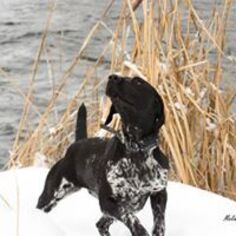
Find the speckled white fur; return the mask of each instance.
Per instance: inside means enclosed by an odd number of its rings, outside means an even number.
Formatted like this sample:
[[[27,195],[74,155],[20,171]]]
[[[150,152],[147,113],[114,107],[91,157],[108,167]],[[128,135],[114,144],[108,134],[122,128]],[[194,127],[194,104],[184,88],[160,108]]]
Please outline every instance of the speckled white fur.
[[[67,179],[63,177],[59,186],[58,189],[55,189],[54,193],[53,197],[54,196],[50,202],[43,208],[46,209],[51,206],[55,206],[59,200],[60,200],[66,196],[67,195],[75,191],[75,187],[73,183],[68,181]],[[66,184],[67,186],[65,189]]]
[[[58,198],[60,199],[64,197],[74,186],[74,184],[70,182],[65,178],[63,177],[61,182],[57,191],[54,192],[54,196],[57,200]],[[65,186],[68,185],[68,186],[66,189]]]
[[[129,158],[123,158],[116,163],[110,162],[108,163],[107,174],[107,180],[111,187],[114,195],[115,196],[123,197],[124,198],[128,196],[132,199],[138,196],[147,194],[161,191],[167,186],[168,174],[168,170],[161,167],[161,165],[154,159],[152,151],[150,152],[146,160],[138,166]],[[140,167],[142,168],[140,171]]]

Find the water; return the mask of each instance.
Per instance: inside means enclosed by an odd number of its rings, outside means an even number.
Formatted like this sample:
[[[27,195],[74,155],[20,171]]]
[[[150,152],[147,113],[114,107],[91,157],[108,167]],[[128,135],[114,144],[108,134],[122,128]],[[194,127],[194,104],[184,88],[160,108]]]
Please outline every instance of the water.
[[[6,161],[15,135],[22,111],[23,98],[17,91],[18,88],[26,93],[31,72],[32,64],[39,46],[41,35],[44,30],[48,12],[48,0],[0,0],[0,68],[4,69],[8,74],[7,78],[0,73],[0,166]],[[56,80],[68,66],[80,48],[90,29],[100,17],[110,0],[101,0],[97,1],[91,0],[58,0],[56,9],[49,32],[48,45],[48,54],[45,58],[45,54],[40,61],[40,68],[35,86],[38,95],[33,102],[39,107],[43,109],[47,103],[51,91],[48,72],[49,70],[47,61],[48,57],[53,63],[53,76]],[[235,43],[236,37],[236,4],[234,4],[229,26],[227,40],[228,42],[227,53],[236,56],[236,47]],[[68,91],[60,108],[63,109],[63,106],[69,98],[71,93],[78,88],[83,74],[91,62],[84,60],[81,66],[76,69],[74,73],[74,77],[69,84]],[[86,54],[95,58],[103,47],[109,34],[103,34],[95,38]],[[203,19],[207,19],[211,15],[212,5],[215,1],[201,0],[194,0],[194,4]],[[236,85],[236,65],[228,62],[225,65],[225,76]],[[111,27],[119,14],[120,1],[116,0],[112,15],[108,21]],[[107,72],[108,66],[106,63],[98,68],[100,74]],[[220,4],[222,1],[216,1]]]

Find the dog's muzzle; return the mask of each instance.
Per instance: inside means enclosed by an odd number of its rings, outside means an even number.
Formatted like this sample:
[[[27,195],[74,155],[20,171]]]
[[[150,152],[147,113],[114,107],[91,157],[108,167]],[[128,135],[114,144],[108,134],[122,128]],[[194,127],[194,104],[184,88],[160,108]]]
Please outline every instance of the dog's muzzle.
[[[109,81],[108,82],[106,89],[106,93],[109,97],[114,98],[118,97],[119,90],[118,92],[118,90],[119,88],[122,83],[123,79],[117,75],[110,75],[108,78]]]

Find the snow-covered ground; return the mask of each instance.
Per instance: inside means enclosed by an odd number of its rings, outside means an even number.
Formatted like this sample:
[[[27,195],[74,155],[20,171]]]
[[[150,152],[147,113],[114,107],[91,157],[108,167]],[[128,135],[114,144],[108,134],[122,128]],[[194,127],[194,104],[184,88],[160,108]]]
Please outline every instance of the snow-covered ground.
[[[48,171],[47,169],[33,167],[17,170],[13,170],[0,173],[0,236],[65,236],[98,236],[95,224],[101,215],[97,200],[90,195],[84,189],[78,192],[61,201],[49,214],[44,213],[35,208],[38,198],[43,188],[45,178]],[[166,236],[236,236],[236,221],[225,221],[224,219],[227,215],[236,216],[236,202],[227,199],[212,193],[178,183],[169,182],[168,191],[168,202],[166,216],[167,231]],[[148,201],[145,207],[138,215],[141,221],[150,232],[152,227],[152,215]],[[117,222],[111,226],[111,234],[115,236],[130,236],[129,231],[121,223]]]

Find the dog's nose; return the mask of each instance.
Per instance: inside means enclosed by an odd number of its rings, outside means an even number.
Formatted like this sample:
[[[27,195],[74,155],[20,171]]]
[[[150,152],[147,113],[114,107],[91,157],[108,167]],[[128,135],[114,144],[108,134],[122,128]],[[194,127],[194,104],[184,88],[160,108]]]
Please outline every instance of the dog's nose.
[[[119,76],[115,74],[110,75],[108,78],[110,81],[115,81],[113,82],[120,83],[122,80],[123,79]]]

